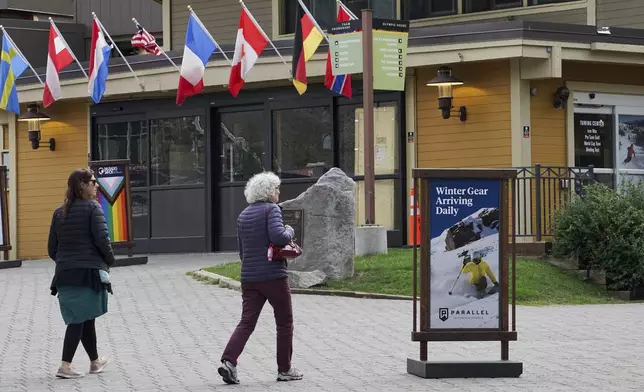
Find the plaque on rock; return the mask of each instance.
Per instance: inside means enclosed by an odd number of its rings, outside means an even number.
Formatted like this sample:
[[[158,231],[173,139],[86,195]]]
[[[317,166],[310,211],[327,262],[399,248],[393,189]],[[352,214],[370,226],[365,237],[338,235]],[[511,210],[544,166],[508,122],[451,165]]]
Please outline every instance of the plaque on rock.
[[[298,245],[302,246],[304,238],[304,211],[301,209],[282,209],[283,219],[284,225],[290,225],[294,229],[295,233],[295,241]]]

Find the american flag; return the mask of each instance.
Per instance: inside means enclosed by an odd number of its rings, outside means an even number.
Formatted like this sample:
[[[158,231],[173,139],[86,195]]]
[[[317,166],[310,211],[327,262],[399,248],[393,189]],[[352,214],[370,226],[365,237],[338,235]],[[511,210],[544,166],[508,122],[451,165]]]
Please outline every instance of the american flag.
[[[147,52],[156,55],[161,55],[161,50],[156,42],[155,37],[146,31],[141,25],[137,24],[138,32],[131,38],[131,43],[133,47],[143,49]]]

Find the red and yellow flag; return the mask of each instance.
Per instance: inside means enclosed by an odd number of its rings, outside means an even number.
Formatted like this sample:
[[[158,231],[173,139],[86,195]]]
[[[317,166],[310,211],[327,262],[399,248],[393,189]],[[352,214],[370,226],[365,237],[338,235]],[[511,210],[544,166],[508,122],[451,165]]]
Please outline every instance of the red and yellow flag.
[[[305,63],[311,58],[324,38],[321,31],[317,27],[311,15],[303,9],[298,0],[296,12],[296,24],[293,48],[292,73],[293,79],[293,83],[299,94],[302,95],[307,90],[306,67]]]

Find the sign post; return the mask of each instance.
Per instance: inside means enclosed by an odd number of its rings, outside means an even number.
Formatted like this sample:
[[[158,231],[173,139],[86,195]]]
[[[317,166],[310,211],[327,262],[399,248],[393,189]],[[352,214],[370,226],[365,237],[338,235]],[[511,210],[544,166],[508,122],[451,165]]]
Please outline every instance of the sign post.
[[[141,256],[133,257],[133,248],[135,244],[132,233],[132,214],[129,169],[130,159],[118,160],[90,161],[89,166],[93,172],[98,182],[97,200],[101,207],[105,216],[109,234],[113,248],[127,248],[128,258],[117,258],[115,266],[122,266],[140,264],[146,264],[148,260],[147,256]]]
[[[3,256],[0,262],[0,269],[17,268],[22,266],[22,260],[9,260],[9,252],[12,248],[10,242],[10,236],[9,223],[7,199],[7,166],[0,166],[0,251],[2,251]]]
[[[339,22],[332,26],[329,41],[332,59],[332,75],[363,73],[364,148],[365,223],[365,226],[376,225],[375,218],[375,173],[374,150],[374,90],[404,91],[405,86],[407,42],[409,27],[409,21],[373,18],[371,9],[362,9],[361,20],[352,20],[344,22]]]
[[[515,169],[413,169],[414,193],[420,196],[420,214],[422,218],[420,232],[420,328],[417,327],[417,248],[413,254],[413,324],[412,341],[420,342],[420,360],[407,358],[407,373],[428,378],[519,377],[523,371],[523,363],[509,360],[509,341],[517,341],[515,302],[516,293],[515,270],[516,255],[514,229],[510,243],[509,223],[514,221],[515,210],[510,208],[509,200],[514,200],[514,187],[512,183],[517,174]],[[428,361],[428,344],[432,341],[501,341],[501,361],[481,361],[477,359],[462,362]],[[512,288],[511,309],[512,326],[510,331],[509,296],[510,284]],[[512,260],[511,276],[509,261],[510,255]]]

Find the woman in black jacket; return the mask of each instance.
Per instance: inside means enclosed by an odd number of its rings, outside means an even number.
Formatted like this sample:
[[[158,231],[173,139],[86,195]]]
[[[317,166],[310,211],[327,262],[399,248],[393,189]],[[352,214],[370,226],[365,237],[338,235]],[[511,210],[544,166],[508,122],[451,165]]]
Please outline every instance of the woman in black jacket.
[[[111,245],[105,217],[101,207],[95,200],[98,186],[92,171],[88,169],[76,169],[70,174],[64,204],[54,211],[49,234],[48,245],[49,256],[56,262],[55,274],[50,287],[52,295],[58,295],[61,314],[67,327],[63,347],[62,362],[55,376],[62,378],[77,378],[85,376],[73,368],[71,363],[80,341],[91,360],[89,373],[95,374],[102,372],[108,364],[109,359],[98,356],[95,326],[95,319],[107,312],[108,292],[112,293],[108,272],[115,259]]]

